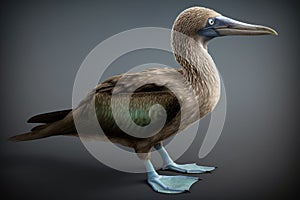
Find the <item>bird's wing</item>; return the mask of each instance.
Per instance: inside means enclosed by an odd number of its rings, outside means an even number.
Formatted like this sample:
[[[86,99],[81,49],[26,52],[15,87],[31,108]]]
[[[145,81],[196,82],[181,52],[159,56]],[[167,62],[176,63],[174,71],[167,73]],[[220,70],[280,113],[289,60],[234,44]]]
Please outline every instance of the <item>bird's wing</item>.
[[[121,134],[120,130],[114,119],[111,102],[112,96],[115,100],[118,112],[122,123],[129,124],[127,120],[132,120],[137,126],[145,126],[152,122],[151,120],[158,121],[167,114],[166,124],[172,120],[180,111],[180,99],[167,87],[171,84],[176,84],[178,81],[178,76],[181,76],[182,71],[173,69],[152,69],[137,73],[125,74],[112,77],[98,85],[88,95],[79,105],[77,109],[79,112],[75,112],[77,116],[84,116],[88,118],[90,114],[96,110],[96,114],[102,129],[106,129],[109,134]],[[152,118],[150,120],[149,111],[154,104],[158,104],[164,107],[165,113],[160,110],[152,114]],[[126,105],[122,105],[130,98],[129,108],[130,119],[125,116],[126,112]]]
[[[165,87],[168,83],[176,81],[176,77],[182,75],[182,70],[180,69],[161,68],[159,69],[153,68],[155,69],[150,69],[146,70],[136,73],[127,73],[115,76],[112,77],[103,82],[96,87],[93,92],[103,92],[110,93],[114,92],[114,94],[119,93],[129,93],[134,91],[135,93],[142,92],[165,91],[166,89]]]
[[[108,95],[117,94],[122,94],[143,93],[148,92],[146,93],[161,92],[170,92],[170,91],[167,85],[173,83],[177,81],[177,77],[182,75],[182,69],[174,69],[166,68],[164,69],[151,69],[136,73],[128,73],[114,76],[97,85],[93,90],[89,92],[85,99],[82,100],[78,106],[79,107],[90,101],[95,96],[103,94],[110,94]]]

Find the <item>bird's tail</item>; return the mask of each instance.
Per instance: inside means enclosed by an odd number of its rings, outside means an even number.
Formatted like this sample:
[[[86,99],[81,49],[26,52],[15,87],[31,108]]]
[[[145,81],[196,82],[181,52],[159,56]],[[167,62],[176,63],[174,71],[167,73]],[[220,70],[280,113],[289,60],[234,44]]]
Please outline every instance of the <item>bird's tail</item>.
[[[9,140],[10,141],[17,142],[22,141],[33,140],[42,138],[51,136],[54,134],[42,134],[41,131],[32,131],[22,134],[10,137]]]
[[[31,129],[31,131],[26,133],[10,137],[9,140],[14,142],[32,140],[58,135],[72,135],[70,131],[70,127],[65,127],[66,121],[70,122],[70,120],[73,120],[72,116],[71,109],[69,110],[58,111],[54,112],[41,114],[31,117],[28,121],[28,123],[46,123],[44,124],[35,126],[35,127]],[[71,117],[67,117],[69,113],[71,113]],[[71,123],[66,123],[69,124]]]

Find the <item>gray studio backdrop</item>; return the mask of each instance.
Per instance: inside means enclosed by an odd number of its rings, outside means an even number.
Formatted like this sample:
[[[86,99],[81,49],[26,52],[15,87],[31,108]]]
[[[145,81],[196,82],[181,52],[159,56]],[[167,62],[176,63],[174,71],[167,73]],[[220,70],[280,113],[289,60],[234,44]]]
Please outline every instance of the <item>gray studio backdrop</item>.
[[[297,62],[298,27],[296,5],[284,1],[129,1],[106,1],[2,1],[0,9],[1,42],[0,47],[1,59],[0,64],[1,122],[1,194],[10,199],[150,199],[158,198],[165,199],[286,199],[294,194],[298,168],[297,144],[299,137],[296,131],[297,111],[296,101],[299,91],[297,81],[300,71]],[[9,136],[28,131],[32,126],[25,121],[32,115],[71,107],[73,82],[77,71],[86,55],[100,42],[113,35],[132,28],[150,26],[170,28],[176,16],[184,9],[196,5],[200,5],[212,8],[230,17],[243,21],[267,25],[279,31],[279,36],[241,37],[230,37],[216,39],[210,43],[209,50],[223,78],[227,93],[227,117],[222,135],[212,152],[200,161],[197,155],[209,122],[209,116],[201,121],[197,137],[187,152],[180,158],[178,162],[189,162],[196,161],[200,164],[219,166],[217,170],[210,174],[199,175],[203,180],[193,186],[190,193],[176,196],[161,195],[154,192],[145,182],[146,174],[130,174],[117,171],[104,166],[92,157],[77,138],[57,137],[20,143],[13,143],[6,141]],[[154,50],[134,51],[121,57],[113,63],[105,73],[104,78],[127,71],[132,67],[142,63],[155,62],[173,66],[178,66],[170,53]],[[160,173],[173,174],[168,172]]]

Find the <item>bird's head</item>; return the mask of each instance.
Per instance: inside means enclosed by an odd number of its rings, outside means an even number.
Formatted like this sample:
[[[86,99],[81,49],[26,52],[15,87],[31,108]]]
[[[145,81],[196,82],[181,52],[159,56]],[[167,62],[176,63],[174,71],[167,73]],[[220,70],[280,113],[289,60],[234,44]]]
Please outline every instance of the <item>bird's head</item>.
[[[179,15],[176,19],[173,26],[173,30],[182,33],[201,42],[206,49],[207,42],[212,39],[216,37],[232,35],[277,35],[277,32],[269,27],[244,23],[224,16],[210,9],[202,7],[193,7],[185,10],[181,13]]]

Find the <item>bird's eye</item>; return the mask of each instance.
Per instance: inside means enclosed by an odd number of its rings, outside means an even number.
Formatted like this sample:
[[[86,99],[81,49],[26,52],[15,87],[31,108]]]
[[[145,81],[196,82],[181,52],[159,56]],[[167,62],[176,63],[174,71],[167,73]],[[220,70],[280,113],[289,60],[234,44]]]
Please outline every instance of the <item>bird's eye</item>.
[[[216,21],[212,18],[210,18],[209,17],[208,22],[209,25],[213,25],[215,22]]]

